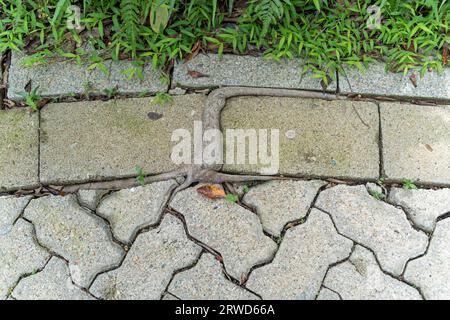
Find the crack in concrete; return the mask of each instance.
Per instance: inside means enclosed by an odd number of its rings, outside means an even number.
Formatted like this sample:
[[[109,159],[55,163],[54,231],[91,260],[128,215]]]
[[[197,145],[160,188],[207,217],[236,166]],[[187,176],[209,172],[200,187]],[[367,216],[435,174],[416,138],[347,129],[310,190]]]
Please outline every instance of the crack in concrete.
[[[407,265],[410,260],[406,262],[401,275],[397,276],[383,269],[376,254],[370,247],[366,246],[355,240],[341,233],[340,233],[332,216],[330,213],[322,209],[316,208],[318,210],[322,212],[327,214],[330,218],[338,234],[352,241],[353,243],[358,245],[364,248],[372,253],[379,268],[382,273],[388,276],[404,283],[414,288],[418,291],[421,296],[424,301],[425,299],[421,289],[407,282],[403,277],[404,272],[405,272]],[[412,258],[413,259],[419,258],[421,256]],[[429,240],[428,245],[428,247],[430,242]]]
[[[18,300],[13,296],[12,295],[13,293],[16,288],[22,280],[26,278],[36,274],[42,272],[48,264],[52,257],[52,255],[50,255],[43,267],[39,268],[36,269],[31,272],[20,275],[18,279],[15,284],[8,289],[8,293],[6,299],[10,298],[10,297],[16,300]]]
[[[200,259],[204,253],[204,249],[203,249],[196,258],[194,262],[191,264],[173,271],[172,275],[165,289],[162,293],[160,299],[161,300],[163,299],[164,295],[168,293],[169,292],[168,290],[176,275],[184,271],[190,270],[191,269],[195,267],[198,263]]]
[[[336,296],[337,294],[340,300],[344,300],[339,292],[336,291],[324,285],[322,285],[321,289],[323,288],[328,290],[336,294]],[[316,299],[317,301],[317,296]],[[320,294],[320,291],[319,292]]]
[[[313,208],[315,208],[315,204],[322,190],[326,189],[328,186],[328,184],[324,184],[326,185],[321,186],[317,192],[307,211],[307,213],[304,218],[298,219],[291,223],[287,223],[283,229],[279,237],[274,240],[277,245],[277,248],[274,253],[272,257],[265,262],[255,265],[251,267],[246,280],[243,284],[245,287],[246,281],[250,278],[253,271],[273,263],[279,251],[286,232],[290,229],[303,224],[306,222]],[[262,296],[246,287],[245,288],[255,294],[262,299]],[[316,295],[317,296],[318,292]]]
[[[383,137],[382,118],[381,107],[379,102],[376,102],[378,114],[378,120],[379,124],[378,131],[378,139],[379,159],[379,180],[383,177],[385,177],[384,160],[384,152]]]

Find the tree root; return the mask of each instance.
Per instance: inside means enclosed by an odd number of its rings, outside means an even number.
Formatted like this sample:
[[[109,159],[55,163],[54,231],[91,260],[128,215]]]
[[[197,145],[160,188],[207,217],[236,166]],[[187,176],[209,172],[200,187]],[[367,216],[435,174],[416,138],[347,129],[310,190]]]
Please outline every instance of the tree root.
[[[332,94],[298,90],[264,88],[242,87],[227,87],[214,90],[209,95],[206,101],[202,119],[203,121],[203,134],[207,130],[213,129],[220,130],[220,119],[221,113],[226,104],[226,100],[233,97],[242,96],[258,96],[289,97],[319,99],[332,100],[347,98]],[[182,169],[176,171],[150,176],[144,177],[144,184],[183,177],[185,178],[184,182],[175,189],[171,198],[177,193],[187,188],[195,183],[218,183],[235,182],[266,181],[284,179],[290,179],[285,177],[275,176],[241,175],[226,174],[221,172],[223,164],[208,164],[204,163],[201,165],[189,165]],[[128,178],[119,180],[87,183],[67,186],[58,188],[61,194],[72,193],[85,189],[94,190],[104,189],[109,190],[116,190],[134,187],[139,185],[135,178]]]

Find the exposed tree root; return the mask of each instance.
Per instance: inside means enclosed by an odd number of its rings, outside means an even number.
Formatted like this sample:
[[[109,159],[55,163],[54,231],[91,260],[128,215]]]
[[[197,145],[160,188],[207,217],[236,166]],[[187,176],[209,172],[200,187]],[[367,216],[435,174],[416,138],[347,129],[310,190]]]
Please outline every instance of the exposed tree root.
[[[206,101],[203,116],[203,134],[207,130],[215,129],[220,131],[220,121],[221,113],[226,104],[227,99],[238,96],[261,96],[284,97],[311,98],[328,100],[345,99],[347,98],[331,94],[317,92],[283,89],[260,88],[244,87],[228,87],[217,89],[211,92]],[[182,169],[176,171],[150,176],[144,177],[144,184],[145,184],[182,177],[185,178],[184,182],[173,191],[172,198],[178,192],[187,188],[195,183],[218,183],[235,182],[266,181],[284,179],[289,178],[277,176],[239,175],[228,174],[220,172],[223,166],[222,164],[208,164],[204,163],[201,165],[189,165]],[[80,190],[97,190],[101,189],[110,190],[116,190],[129,188],[140,185],[135,178],[127,178],[118,180],[87,183],[67,186],[52,188],[61,194],[74,193]],[[219,147],[223,151],[223,145]]]

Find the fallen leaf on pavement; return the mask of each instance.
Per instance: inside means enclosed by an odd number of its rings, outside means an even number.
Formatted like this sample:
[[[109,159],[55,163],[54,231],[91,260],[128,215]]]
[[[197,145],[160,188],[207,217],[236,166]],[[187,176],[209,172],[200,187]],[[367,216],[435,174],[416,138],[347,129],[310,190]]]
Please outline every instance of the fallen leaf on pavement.
[[[409,78],[414,87],[417,87],[417,78],[416,74],[411,74]]]
[[[188,73],[192,78],[195,78],[208,77],[208,75],[206,75],[200,72],[193,70],[189,70]]]
[[[203,186],[198,188],[197,191],[197,192],[206,197],[210,199],[214,199],[223,198],[226,196],[225,192],[220,186],[216,185],[205,185]]]

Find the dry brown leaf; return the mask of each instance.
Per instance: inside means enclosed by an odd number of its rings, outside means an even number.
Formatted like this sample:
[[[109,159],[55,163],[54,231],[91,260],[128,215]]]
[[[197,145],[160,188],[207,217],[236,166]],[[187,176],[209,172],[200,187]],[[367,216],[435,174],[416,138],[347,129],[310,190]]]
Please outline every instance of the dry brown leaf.
[[[206,75],[200,72],[193,70],[189,70],[188,73],[192,78],[195,78],[208,77],[208,75]]]
[[[414,87],[417,88],[417,78],[416,74],[411,74],[409,78]]]
[[[443,50],[443,65],[447,65],[448,63],[448,54],[449,56],[448,46],[446,45],[444,45]]]
[[[198,188],[197,191],[197,192],[206,197],[210,199],[213,199],[224,198],[226,194],[225,193],[225,192],[220,186],[216,185],[205,185],[203,186]]]
[[[199,41],[197,41],[192,48],[190,53],[186,56],[185,61],[189,61],[193,59],[196,55],[197,56],[201,48],[201,42]]]

